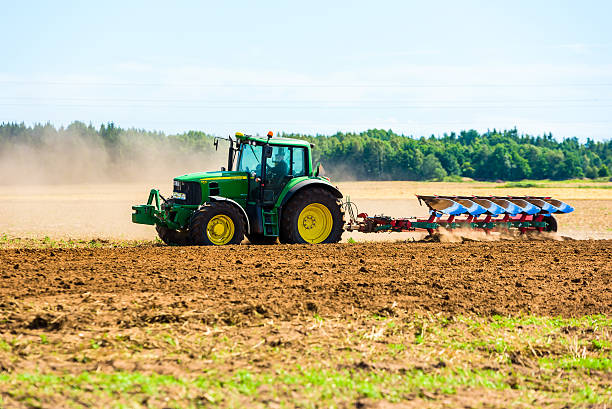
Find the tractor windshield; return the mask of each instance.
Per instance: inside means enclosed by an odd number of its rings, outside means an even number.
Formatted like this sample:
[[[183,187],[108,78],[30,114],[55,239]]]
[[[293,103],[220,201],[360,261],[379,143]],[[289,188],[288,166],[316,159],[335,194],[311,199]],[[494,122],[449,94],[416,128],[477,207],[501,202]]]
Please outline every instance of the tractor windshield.
[[[241,147],[240,156],[237,170],[250,173],[255,172],[258,177],[261,177],[261,169],[262,147],[261,145],[255,145],[243,144]]]

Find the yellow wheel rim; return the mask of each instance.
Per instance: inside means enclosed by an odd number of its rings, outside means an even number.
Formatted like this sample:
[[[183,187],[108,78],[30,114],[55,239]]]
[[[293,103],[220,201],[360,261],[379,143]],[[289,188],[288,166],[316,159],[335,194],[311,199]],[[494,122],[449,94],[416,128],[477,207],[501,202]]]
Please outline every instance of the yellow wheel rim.
[[[298,231],[302,239],[307,242],[315,244],[323,242],[330,235],[333,225],[333,219],[330,210],[322,204],[316,203],[311,203],[302,210],[298,217]]]
[[[209,240],[215,245],[225,245],[233,238],[235,229],[234,224],[231,218],[225,215],[216,215],[208,221],[207,230],[207,235]]]

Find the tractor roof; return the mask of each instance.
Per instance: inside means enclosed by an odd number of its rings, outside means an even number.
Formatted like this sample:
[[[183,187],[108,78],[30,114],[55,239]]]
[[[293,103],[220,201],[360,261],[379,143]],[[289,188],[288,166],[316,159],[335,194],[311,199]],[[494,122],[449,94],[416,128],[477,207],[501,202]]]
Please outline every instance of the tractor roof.
[[[309,142],[304,140],[289,138],[275,137],[269,138],[265,136],[260,136],[244,135],[241,133],[237,132],[236,136],[239,140],[246,141],[251,141],[263,144],[268,143],[271,145],[292,146],[303,147],[312,147],[313,145]]]

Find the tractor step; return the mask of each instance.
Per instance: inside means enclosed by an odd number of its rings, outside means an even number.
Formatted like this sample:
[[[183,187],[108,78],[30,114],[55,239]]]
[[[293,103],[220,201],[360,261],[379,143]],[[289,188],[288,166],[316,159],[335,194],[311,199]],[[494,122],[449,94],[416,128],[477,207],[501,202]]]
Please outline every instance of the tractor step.
[[[268,211],[262,210],[263,222],[264,236],[271,236],[276,237],[279,235],[278,224],[278,213],[274,211]]]

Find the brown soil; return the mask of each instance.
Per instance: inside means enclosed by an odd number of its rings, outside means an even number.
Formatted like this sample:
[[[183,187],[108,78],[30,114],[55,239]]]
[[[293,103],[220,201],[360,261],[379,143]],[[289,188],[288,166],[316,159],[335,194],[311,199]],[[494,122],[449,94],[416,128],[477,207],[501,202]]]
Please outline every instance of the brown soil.
[[[612,312],[612,241],[416,243],[380,243],[290,246],[164,247],[105,249],[0,249],[0,296],[1,330],[82,328],[93,327],[137,327],[153,323],[193,321],[237,325],[270,318],[289,320],[301,315],[339,317],[360,313],[393,315],[394,311],[457,314],[501,315],[527,313],[551,316],[577,316]]]
[[[555,360],[575,356],[600,358],[606,350],[592,349],[593,339],[609,346],[609,327],[587,328],[576,326],[543,329],[527,321],[515,328],[468,325],[460,315],[469,320],[496,321],[491,315],[540,315],[574,317],[589,314],[609,314],[612,309],[612,241],[499,241],[451,243],[382,243],[278,246],[178,247],[155,246],[93,249],[0,249],[0,374],[14,381],[0,383],[0,407],[108,407],[125,403],[125,407],[199,407],[216,398],[219,407],[278,407],[281,400],[288,407],[310,407],[299,402],[318,399],[304,386],[283,387],[281,373],[304,377],[301,370],[352,377],[359,373],[455,376],[455,370],[492,371],[489,376],[502,380],[509,390],[460,387],[453,394],[418,384],[399,403],[367,398],[350,389],[330,400],[340,407],[506,407],[509,400],[532,402],[523,406],[560,406],[585,384],[601,395],[610,389],[609,371],[536,369],[542,356]],[[206,389],[163,386],[159,393],[138,387],[126,390],[99,383],[104,393],[89,384],[74,388],[66,374],[132,373],[172,375],[189,382],[199,376],[222,380],[213,398]],[[276,379],[273,384],[263,383],[252,396],[231,388],[241,370],[259,379]],[[48,374],[63,379],[55,389],[34,388],[21,374]],[[507,350],[496,350],[500,338],[508,342]]]

